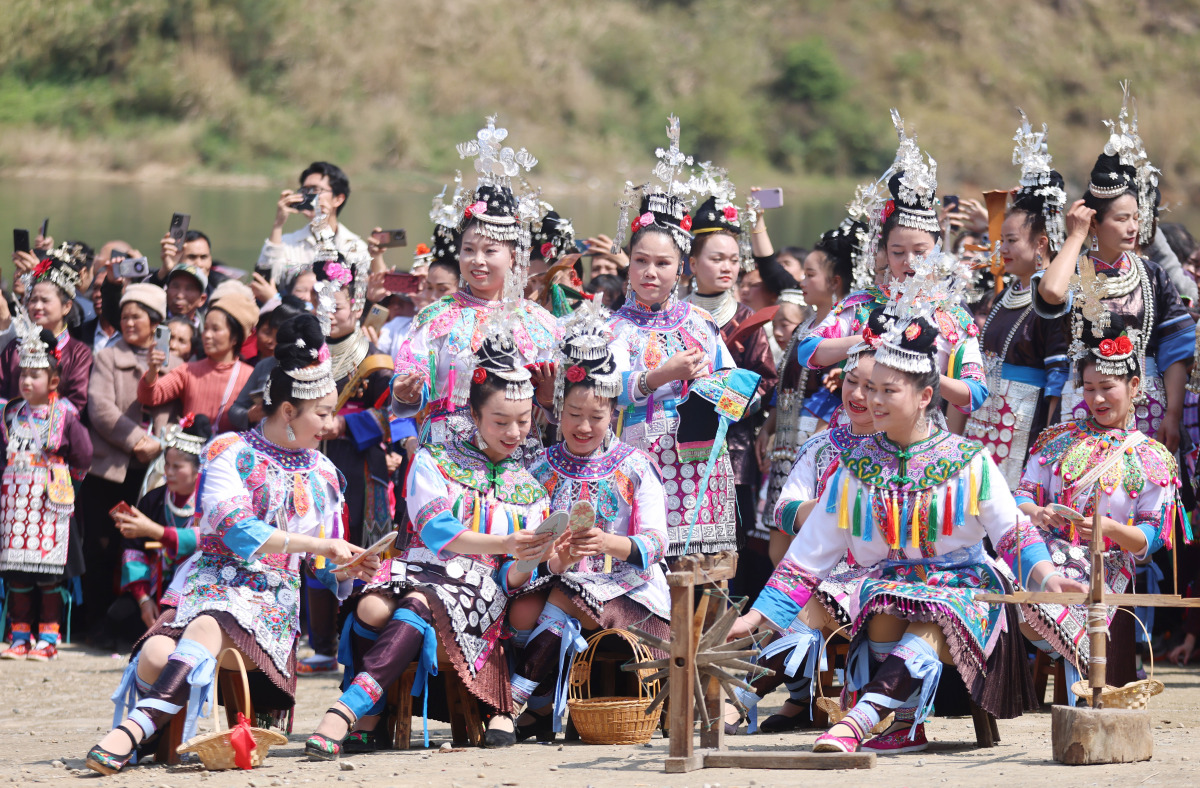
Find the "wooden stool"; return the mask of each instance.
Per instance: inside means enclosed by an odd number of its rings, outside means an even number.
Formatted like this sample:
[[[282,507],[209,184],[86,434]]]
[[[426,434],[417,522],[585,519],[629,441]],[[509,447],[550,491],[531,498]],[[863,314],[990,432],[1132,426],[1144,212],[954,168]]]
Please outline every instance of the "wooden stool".
[[[1000,741],[996,718],[991,714],[971,701],[971,712],[975,730],[977,746],[983,748],[995,747]]]
[[[442,679],[450,720],[453,742],[467,742],[474,746],[482,744],[485,728],[477,700],[464,685],[453,664],[443,656],[438,657],[438,677],[431,677],[431,681]],[[388,688],[385,715],[381,722],[382,734],[377,740],[381,746],[390,741],[393,749],[406,750],[410,748],[414,698],[411,693],[416,673],[416,664],[409,666],[398,680]]]
[[[1054,679],[1053,705],[1068,705],[1065,672],[1065,664],[1062,659],[1052,660],[1045,652],[1038,650],[1033,668],[1035,692],[1040,704],[1045,705],[1045,694],[1048,680],[1052,675]]]
[[[254,718],[253,697],[249,709],[240,708],[244,700],[241,688],[241,677],[239,671],[220,668],[217,673],[216,686],[217,693],[210,699],[210,713],[215,713],[215,707],[218,696],[223,698],[227,724],[230,730],[237,722],[237,715],[240,711],[253,724]],[[181,757],[176,750],[182,742],[187,710],[185,705],[184,710],[174,715],[160,736],[154,757],[157,764],[178,765],[181,761]]]

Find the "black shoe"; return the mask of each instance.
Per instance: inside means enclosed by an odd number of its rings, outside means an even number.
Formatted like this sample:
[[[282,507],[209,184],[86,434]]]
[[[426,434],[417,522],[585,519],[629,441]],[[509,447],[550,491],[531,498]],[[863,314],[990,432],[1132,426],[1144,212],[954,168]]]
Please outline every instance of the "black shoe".
[[[375,735],[374,731],[354,731],[342,742],[342,752],[346,754],[355,754],[375,752],[378,748],[375,739]]]
[[[807,710],[807,704],[801,704],[789,699],[785,703],[801,709],[796,715],[774,714],[759,724],[759,732],[770,734],[781,733],[807,729],[814,726]]]
[[[516,733],[497,729],[487,729],[482,744],[482,748],[493,749],[498,749],[512,747],[517,743]]]
[[[515,737],[515,742],[522,742],[535,736],[538,743],[554,743],[557,734],[553,730],[553,718],[552,714],[538,715],[530,713],[534,720],[526,724],[520,724],[516,726]]]

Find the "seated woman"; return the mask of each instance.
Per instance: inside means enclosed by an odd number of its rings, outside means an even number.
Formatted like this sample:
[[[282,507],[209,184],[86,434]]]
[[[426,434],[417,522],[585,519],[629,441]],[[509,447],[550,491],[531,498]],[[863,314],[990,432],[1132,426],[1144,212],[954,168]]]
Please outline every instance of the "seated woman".
[[[179,607],[165,610],[139,643],[116,694],[115,726],[87,755],[86,766],[105,775],[120,771],[144,742],[187,705],[184,740],[193,736],[197,717],[209,695],[216,670],[215,657],[227,648],[234,648],[263,673],[279,698],[268,705],[279,708],[294,701],[297,634],[299,630],[301,555],[308,555],[322,581],[348,594],[350,576],[370,578],[379,561],[371,556],[349,572],[334,572],[324,563],[344,564],[363,550],[340,539],[343,483],[336,468],[316,450],[320,435],[330,429],[336,393],[323,337],[315,316],[301,315],[280,328],[276,357],[279,361],[263,399],[267,415],[258,431],[219,435],[206,451],[199,483],[198,550],[177,573]],[[129,704],[134,709],[121,721]]]
[[[623,385],[602,324],[588,319],[586,305],[580,309],[580,322],[568,328],[557,366],[555,402],[562,442],[539,453],[529,470],[549,492],[552,510],[569,512],[578,501],[588,501],[596,512],[594,526],[564,534],[546,568],[529,588],[536,591],[513,602],[509,620],[517,632],[513,641],[524,648],[516,659],[512,687],[514,705],[527,704],[527,713],[519,721],[518,740],[537,734],[539,741],[554,740],[566,702],[559,682],[552,714],[549,705],[550,681],[570,664],[568,657],[583,630],[636,627],[665,640],[669,639],[669,596],[661,564],[668,543],[665,498],[658,468],[647,454],[619,441],[610,431],[615,403]]]
[[[869,404],[868,386],[875,366],[874,349],[868,340],[851,349],[843,373],[841,392],[843,406],[849,425],[832,427],[816,434],[804,443],[780,493],[774,513],[775,527],[772,532],[772,555],[777,548],[781,559],[839,465],[842,454],[875,432],[874,421]],[[765,720],[758,728],[765,733],[779,733],[801,728],[811,718],[809,713],[817,650],[812,647],[819,635],[805,635],[785,629],[760,655],[759,662],[775,672],[751,680],[753,691],[740,691],[739,697],[748,711],[754,710],[761,699],[785,683],[790,696],[781,711]],[[833,621],[832,628],[851,622],[849,593],[865,573],[848,555],[817,588],[817,598]],[[726,733],[735,734],[744,718],[731,703],[726,714]],[[876,310],[869,325],[878,327],[884,318],[882,310]],[[749,733],[755,732],[754,715],[751,711]],[[808,654],[808,666],[801,672],[801,661]]]
[[[373,749],[372,736],[388,688],[415,659],[421,663],[413,694],[419,693],[436,667],[438,646],[451,661],[466,687],[492,711],[483,746],[504,747],[515,744],[507,662],[498,642],[503,631],[509,590],[527,583],[533,576],[503,562],[505,555],[541,560],[552,548],[552,536],[533,533],[546,514],[546,493],[513,456],[529,434],[534,388],[509,333],[491,333],[477,352],[475,370],[459,370],[471,380],[468,400],[475,429],[469,437],[424,446],[417,454],[407,479],[408,547],[400,557],[385,562],[365,588],[343,630],[338,658],[346,667],[342,694],[306,742],[305,753],[315,759],[336,760],[344,748],[358,752]]]
[[[1016,493],[1017,506],[1042,530],[1053,561],[1067,577],[1085,584],[1090,582],[1090,559],[1087,542],[1092,537],[1092,518],[1098,507],[1107,514],[1100,519],[1105,543],[1105,587],[1110,594],[1128,591],[1138,562],[1163,546],[1171,547],[1173,529],[1186,515],[1176,489],[1180,483],[1174,457],[1162,444],[1132,427],[1141,380],[1136,345],[1127,337],[1119,321],[1114,319],[1100,340],[1091,339],[1086,356],[1080,361],[1078,385],[1090,416],[1048,428],[1037,440]],[[1023,607],[1024,619],[1036,631],[1035,646],[1065,656],[1069,673],[1086,674],[1090,651],[1085,607],[1046,603]],[[1084,517],[1075,523],[1050,508],[1052,504],[1070,506]],[[1084,339],[1092,338],[1092,331],[1085,330]],[[1095,485],[1098,480],[1102,489],[1098,497]],[[1116,610],[1109,607],[1109,623]]]
[[[817,597],[818,586],[848,551],[870,572],[857,583],[852,595],[851,653],[846,672],[847,691],[858,691],[858,701],[845,718],[816,740],[814,751],[856,752],[883,715],[894,709],[897,723],[864,745],[877,752],[890,753],[924,749],[924,722],[931,709],[943,662],[954,664],[975,701],[997,717],[1014,718],[1027,706],[1017,672],[1027,670],[1014,613],[1003,605],[975,601],[975,591],[1005,589],[1004,574],[984,550],[983,537],[989,537],[1008,563],[1045,588],[1056,591],[1084,589],[1056,571],[1043,541],[1019,512],[993,461],[978,443],[952,435],[934,424],[932,415],[938,407],[937,325],[923,315],[901,315],[881,341],[869,386],[876,435],[849,448],[804,526],[805,538],[795,540],[765,590],[731,634],[739,637],[763,623],[775,630],[801,632],[814,642],[818,631],[832,625],[833,619]]]

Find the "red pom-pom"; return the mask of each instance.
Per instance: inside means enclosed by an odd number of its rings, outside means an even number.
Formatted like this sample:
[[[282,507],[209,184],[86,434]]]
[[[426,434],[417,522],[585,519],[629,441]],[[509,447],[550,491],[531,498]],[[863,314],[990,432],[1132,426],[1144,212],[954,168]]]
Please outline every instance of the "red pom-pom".
[[[574,365],[567,369],[566,376],[569,382],[576,383],[583,381],[586,376],[586,371],[581,365]]]
[[[540,248],[540,252],[543,258],[549,259],[552,253],[554,248],[552,242],[545,242]]]
[[[882,210],[881,219],[881,223],[886,223],[887,220],[896,208],[894,199],[889,199],[885,204]]]
[[[1104,357],[1110,357],[1117,353],[1117,343],[1111,339],[1104,339],[1099,344],[1099,352]]]
[[[692,219],[689,215],[685,215],[680,223],[681,228],[686,231],[690,231],[692,227]]]
[[[487,371],[482,368],[476,368],[472,375],[472,381],[476,384],[481,384],[485,382],[487,378]]]
[[[725,219],[729,222],[736,222],[738,219],[738,211],[736,207],[732,206],[726,206],[723,210]]]
[[[193,413],[188,413],[181,419],[179,423],[182,428],[187,428],[191,427],[194,423],[195,417]]]

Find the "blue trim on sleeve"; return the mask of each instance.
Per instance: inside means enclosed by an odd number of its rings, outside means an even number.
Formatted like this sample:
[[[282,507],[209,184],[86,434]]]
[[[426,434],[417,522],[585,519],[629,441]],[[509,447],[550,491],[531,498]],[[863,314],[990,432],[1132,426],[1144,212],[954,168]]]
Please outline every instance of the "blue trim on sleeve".
[[[1190,359],[1194,351],[1196,332],[1196,324],[1190,324],[1184,328],[1169,335],[1160,338],[1157,350],[1154,355],[1158,370],[1165,372],[1171,364]]]
[[[446,550],[447,546],[459,535],[466,530],[462,523],[449,512],[441,512],[423,525],[420,530],[421,540],[429,549],[433,550],[440,559],[447,560],[456,554]]]
[[[359,452],[364,451],[373,444],[379,443],[382,439],[383,433],[379,423],[374,414],[368,411],[361,411],[344,415],[347,435],[352,441]]]
[[[393,419],[389,422],[389,426],[393,442],[398,442],[418,435],[415,419],[411,418],[399,418]]]
[[[1029,578],[1035,564],[1042,561],[1051,561],[1051,555],[1044,542],[1039,540],[1024,547],[1020,552],[1021,566],[1024,575],[1021,579],[1022,587],[1029,588]],[[1010,567],[1015,571],[1017,567],[1016,562]]]
[[[646,551],[644,550],[640,536],[629,537],[631,542],[631,550],[626,562],[641,570],[649,569],[646,563]]]
[[[800,612],[800,607],[796,602],[780,590],[768,585],[759,595],[752,608],[760,613],[774,624],[780,630],[786,629],[795,619]]]
[[[336,594],[338,593],[340,584],[333,573],[334,570],[330,568],[331,564],[327,562],[325,567],[319,568],[313,568],[314,577],[328,590]]]
[[[1046,396],[1055,397],[1061,396],[1063,389],[1069,377],[1070,369],[1068,364],[1057,365],[1047,367],[1046,374],[1046,380],[1044,388],[1044,392]]]
[[[809,336],[797,343],[796,350],[799,363],[810,369],[816,369],[811,364],[811,359],[821,341],[826,338],[818,336]]]
[[[967,379],[961,379],[968,387],[971,395],[970,408],[972,412],[979,409],[987,398],[989,394],[988,389],[985,382],[977,380]]]
[[[511,595],[511,591],[508,580],[509,568],[516,563],[516,559],[510,559],[502,564],[499,571],[499,579],[501,587],[506,595]],[[539,576],[537,567],[535,567],[530,577],[521,587],[527,586],[537,580]]]
[[[261,549],[263,545],[277,530],[273,527],[268,525],[260,519],[251,517],[238,522],[228,529],[222,537],[222,541],[228,549],[244,560],[248,561]]]

